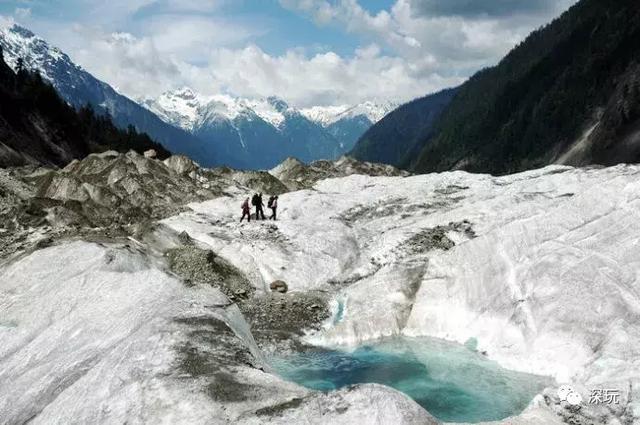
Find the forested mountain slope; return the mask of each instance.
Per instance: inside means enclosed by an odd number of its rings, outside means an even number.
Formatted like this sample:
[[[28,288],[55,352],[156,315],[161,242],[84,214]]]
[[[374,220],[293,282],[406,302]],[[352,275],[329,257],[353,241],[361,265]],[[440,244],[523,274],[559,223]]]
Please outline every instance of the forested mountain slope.
[[[131,149],[142,152],[148,149],[155,149],[161,158],[167,157],[170,153],[145,134],[139,134],[133,127],[123,130],[116,127],[108,117],[96,114],[90,107],[81,108],[78,112],[61,99],[54,88],[42,79],[40,74],[28,72],[19,65],[19,70],[16,74],[4,61],[0,56],[0,167],[30,164],[40,164],[62,166],[74,159],[84,157],[90,153],[108,150],[116,150],[125,152]]]
[[[549,25],[534,32],[495,67],[481,71],[463,85],[436,125],[435,132],[423,131],[420,140],[422,147],[419,157],[403,165],[418,173],[453,169],[504,174],[558,162],[580,165],[594,163],[637,162],[640,158],[639,126],[640,112],[639,61],[640,57],[640,6],[636,0],[582,0]]]
[[[27,29],[16,24],[0,25],[0,45],[3,49],[5,62],[15,71],[18,60],[22,61],[26,70],[39,72],[43,79],[51,84],[65,101],[77,108],[90,104],[97,114],[110,116],[115,125],[123,129],[133,126],[137,131],[146,133],[172,152],[186,154],[205,165],[213,165],[218,163],[212,150],[196,137],[180,129],[166,123],[145,108],[118,92],[108,84],[98,79],[75,63],[62,51]]]
[[[366,131],[349,154],[355,158],[363,161],[387,163],[394,165],[401,165],[413,155],[419,152],[421,146],[419,142],[427,135],[431,134],[434,126],[443,110],[451,101],[457,89],[448,89],[437,93],[414,100],[403,105],[391,112]],[[414,152],[417,147],[418,152]]]

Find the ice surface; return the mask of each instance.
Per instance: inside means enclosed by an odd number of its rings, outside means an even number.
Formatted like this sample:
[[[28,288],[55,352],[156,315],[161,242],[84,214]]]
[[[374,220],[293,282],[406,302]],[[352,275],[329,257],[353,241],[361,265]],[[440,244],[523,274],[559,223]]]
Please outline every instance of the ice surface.
[[[215,288],[198,286],[189,287],[163,271],[161,261],[135,248],[120,244],[107,246],[84,242],[72,242],[34,252],[0,270],[0,423],[5,424],[123,424],[157,424],[300,423],[308,414],[321,418],[334,417],[332,423],[347,424],[355,417],[368,416],[372,423],[429,424],[430,416],[416,404],[398,392],[384,387],[366,385],[345,393],[309,395],[309,391],[269,373],[248,366],[214,361],[216,355],[233,358],[242,347],[253,353],[258,365],[268,370],[240,310]],[[210,349],[215,373],[201,376],[196,366],[184,366],[184,348],[193,344],[195,323],[224,322],[238,338],[240,344],[225,352],[219,335],[210,329],[195,329],[199,332],[207,331],[214,339],[213,347],[196,347],[196,353]],[[373,399],[385,400],[377,411],[364,402]],[[300,401],[298,410],[283,409],[291,400]]]
[[[585,399],[594,387],[618,388],[624,396],[620,409],[637,418],[638,400],[640,384],[640,202],[640,167],[624,165],[610,168],[575,169],[558,165],[502,178],[458,172],[408,177],[379,177],[355,176],[321,181],[313,189],[280,196],[279,223],[236,224],[238,199],[222,199],[192,205],[194,212],[167,220],[167,224],[209,245],[250,275],[258,290],[274,279],[285,280],[293,291],[316,290],[326,291],[342,302],[342,320],[331,319],[323,330],[308,336],[308,341],[325,345],[346,344],[357,345],[376,337],[393,335],[432,336],[462,343],[476,337],[479,349],[508,369],[548,376],[577,386]],[[414,242],[440,225],[455,245],[451,250]],[[213,229],[208,223],[214,218],[222,222]]]
[[[340,342],[355,347],[381,336],[433,336],[462,343],[475,337],[478,350],[508,369],[548,376],[573,385],[587,399],[592,388],[619,388],[622,402],[615,406],[584,406],[578,413],[565,409],[550,386],[523,414],[505,424],[552,423],[562,416],[574,421],[576,414],[593,423],[637,423],[640,380],[640,166],[580,169],[554,166],[501,178],[457,172],[409,177],[370,177],[358,175],[320,181],[314,188],[280,196],[279,222],[238,223],[242,194],[191,205],[192,210],[163,221],[170,229],[184,231],[241,269],[258,291],[267,291],[272,280],[284,280],[292,292],[314,290],[332,300],[335,314],[321,330],[305,336],[308,341],[331,347]],[[209,376],[195,376],[180,369],[180,346],[190,339],[190,328],[178,320],[201,317],[224,321],[259,362],[260,355],[242,316],[217,289],[186,286],[164,271],[163,262],[136,248],[73,242],[38,251],[0,269],[0,416],[6,423],[237,423],[431,423],[432,419],[419,405],[397,391],[376,384],[326,394],[315,393],[250,366],[222,364],[229,376],[214,382],[218,390],[233,376],[231,388],[248,389],[238,402],[220,399],[226,392],[208,394]]]
[[[126,248],[110,248],[82,242],[75,242],[39,251],[13,264],[0,273],[0,308],[2,312],[0,358],[0,413],[3,423],[96,423],[187,422],[216,417],[209,404],[190,395],[196,385],[180,385],[171,376],[175,355],[172,350],[184,336],[173,321],[176,317],[200,313],[208,305],[225,305],[228,301],[220,292],[212,288],[200,288],[187,291],[182,283],[153,267],[143,255]]]

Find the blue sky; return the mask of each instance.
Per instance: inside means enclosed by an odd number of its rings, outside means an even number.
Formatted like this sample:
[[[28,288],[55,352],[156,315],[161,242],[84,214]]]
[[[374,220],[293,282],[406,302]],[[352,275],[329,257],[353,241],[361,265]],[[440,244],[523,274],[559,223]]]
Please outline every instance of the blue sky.
[[[571,5],[575,0],[147,0],[2,0],[0,4],[0,14],[23,24],[69,54],[77,63],[131,97],[154,97],[167,90],[188,86],[206,94],[223,93],[247,97],[278,95],[299,106],[353,103],[370,99],[403,101],[460,83],[478,69],[495,63],[533,29],[549,21]]]

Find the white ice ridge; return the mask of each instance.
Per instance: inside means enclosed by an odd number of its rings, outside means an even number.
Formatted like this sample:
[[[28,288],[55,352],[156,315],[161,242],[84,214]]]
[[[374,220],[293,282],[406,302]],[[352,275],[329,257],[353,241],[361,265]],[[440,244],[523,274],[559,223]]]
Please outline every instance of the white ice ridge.
[[[175,361],[174,347],[184,341],[185,333],[173,319],[202,313],[208,305],[226,305],[228,300],[218,291],[210,287],[187,290],[182,283],[155,268],[140,254],[124,248],[108,248],[81,241],[36,252],[0,272],[0,336],[0,416],[2,424],[32,423],[36,424],[71,423],[126,423],[181,421],[196,421],[215,418],[215,411],[202,409],[206,397],[197,396],[195,383],[185,380],[183,385],[176,381],[172,368]],[[243,321],[239,311],[219,309],[210,313],[241,328]]]
[[[74,242],[38,251],[0,270],[0,423],[5,424],[190,424],[299,424],[308,416],[346,425],[364,417],[371,418],[370,423],[425,424],[434,423],[428,413],[406,396],[386,387],[367,385],[329,395],[315,394],[269,373],[247,366],[236,366],[209,360],[223,372],[214,373],[216,390],[208,390],[211,381],[179,367],[185,354],[181,348],[194,341],[189,322],[223,321],[238,337],[241,345],[261,359],[261,355],[238,308],[216,289],[209,287],[189,287],[159,269],[159,263],[133,247]],[[299,399],[296,410],[287,410],[277,417],[260,417],[252,412],[284,404]],[[229,400],[222,395],[244,388],[249,395]],[[370,403],[377,400],[378,406],[371,409]],[[233,357],[233,351],[221,354]],[[214,348],[224,350],[217,342]],[[354,407],[344,412],[345,405]]]
[[[333,318],[323,331],[308,336],[308,341],[325,345],[358,343],[385,335],[432,336],[462,342],[477,338],[478,349],[507,368],[551,376],[587,390],[597,387],[620,388],[626,395],[630,387],[638,401],[640,384],[640,167],[623,165],[610,168],[576,169],[558,166],[502,177],[455,172],[402,178],[357,176],[321,181],[311,190],[281,195],[278,229],[270,232],[267,224],[237,225],[239,199],[220,199],[190,206],[195,211],[170,219],[165,223],[209,245],[247,273],[260,290],[273,280],[282,278],[294,292],[315,289],[330,292],[342,316]],[[430,237],[439,226],[456,245],[451,250],[424,249],[431,244],[440,245],[439,239]]]

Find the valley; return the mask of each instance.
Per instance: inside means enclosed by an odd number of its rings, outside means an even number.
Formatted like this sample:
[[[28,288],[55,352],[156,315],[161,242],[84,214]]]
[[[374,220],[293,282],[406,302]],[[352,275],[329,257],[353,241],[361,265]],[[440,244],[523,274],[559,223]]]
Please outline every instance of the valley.
[[[546,2],[362,1],[195,2],[187,0],[123,2],[5,0],[0,7],[0,425],[134,424],[487,425],[640,425],[640,11],[635,1],[574,0]]]
[[[273,174],[228,179],[177,157],[161,162],[131,154],[91,155],[60,175],[100,175],[112,188],[99,192],[84,184],[86,207],[104,202],[104,191],[131,187],[128,175],[147,179],[165,175],[156,188],[184,178],[173,190],[185,190],[187,181],[206,199],[153,217],[131,215],[118,235],[100,236],[93,224],[81,224],[59,208],[54,222],[51,214],[22,240],[24,254],[5,256],[0,271],[3,318],[0,387],[7,396],[0,405],[2,416],[14,424],[28,417],[34,423],[154,421],[171,415],[173,423],[288,423],[311,417],[346,424],[363,417],[373,423],[440,423],[408,396],[382,385],[362,383],[327,393],[301,387],[280,377],[270,359],[275,355],[290,355],[316,346],[349,352],[388,337],[433,337],[460,344],[456,350],[483,357],[507,369],[544,376],[548,381],[523,411],[501,423],[588,423],[596,417],[627,424],[637,421],[638,358],[636,240],[639,171],[635,165],[586,170],[557,166],[500,178],[459,172],[414,176],[379,167],[378,177],[340,172],[377,168],[363,163],[335,163],[335,171],[291,193]],[[278,222],[239,223],[239,205],[246,193],[283,191]],[[569,383],[587,399],[592,388],[618,388],[622,399],[616,407],[583,404],[579,411],[557,398],[557,386]],[[78,195],[73,186],[56,184],[47,192],[65,206]],[[293,163],[278,168],[288,170],[291,181],[301,181],[312,172]],[[283,294],[271,292],[270,282],[283,280],[289,289]],[[130,198],[161,205],[168,201],[134,195]],[[118,172],[129,162],[139,171]],[[589,292],[580,289],[591,281]]]

